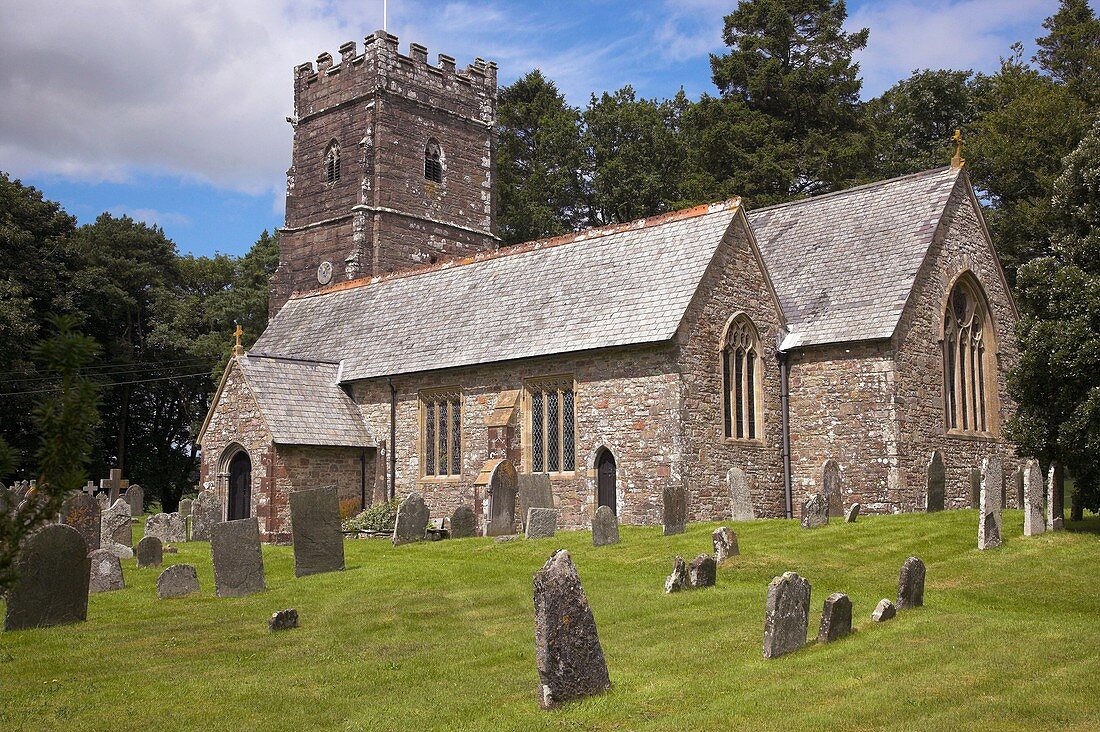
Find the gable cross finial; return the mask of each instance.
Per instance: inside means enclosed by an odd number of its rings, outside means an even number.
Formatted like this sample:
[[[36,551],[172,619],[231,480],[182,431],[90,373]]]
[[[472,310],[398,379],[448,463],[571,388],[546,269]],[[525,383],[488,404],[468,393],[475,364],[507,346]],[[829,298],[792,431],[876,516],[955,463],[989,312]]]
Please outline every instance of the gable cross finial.
[[[235,344],[233,350],[233,356],[244,355],[244,349],[241,343],[241,337],[244,333],[242,328],[239,323],[238,323],[233,334],[235,337]]]
[[[965,159],[961,156],[962,138],[960,129],[956,129],[952,139],[955,143],[955,151],[950,164],[952,168],[962,168],[965,164]]]

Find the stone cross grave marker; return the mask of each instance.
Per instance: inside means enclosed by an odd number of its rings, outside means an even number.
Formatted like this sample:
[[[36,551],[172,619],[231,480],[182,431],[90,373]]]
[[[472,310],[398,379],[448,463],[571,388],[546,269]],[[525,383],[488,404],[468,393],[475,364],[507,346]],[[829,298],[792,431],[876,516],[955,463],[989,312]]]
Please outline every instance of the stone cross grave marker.
[[[466,504],[462,504],[456,508],[451,518],[450,525],[450,538],[454,539],[461,538],[469,538],[477,536],[477,517],[472,507]]]
[[[818,637],[819,643],[827,643],[832,642],[850,634],[852,627],[852,604],[850,599],[846,594],[838,592],[829,596],[824,603]]]
[[[794,572],[786,572],[781,576],[775,577],[769,585],[767,595],[763,649],[764,659],[772,659],[797,650],[805,644],[807,633],[811,587],[809,582]]]
[[[262,552],[257,517],[214,524],[211,533],[211,544],[216,594],[219,598],[245,596],[266,590]]]
[[[828,459],[823,466],[822,481],[822,492],[828,505],[827,509],[829,517],[842,517],[844,513],[840,468],[838,463],[832,459]]]
[[[984,458],[982,465],[979,516],[978,539],[978,548],[983,550],[1000,546],[1002,542],[1001,492],[1003,488],[1002,464],[999,458],[995,457]]]
[[[813,494],[804,501],[802,505],[802,511],[801,526],[805,529],[811,529],[827,525],[829,521],[828,504],[825,498],[822,494]]]
[[[683,533],[686,527],[686,515],[687,511],[685,490],[682,484],[666,484],[663,490],[663,532],[665,536]]]
[[[751,496],[749,480],[744,471],[739,468],[733,467],[727,473],[727,482],[731,496],[731,517],[732,521],[753,520],[755,516]]]
[[[1038,461],[1033,459],[1027,461],[1023,470],[1023,484],[1024,498],[1022,504],[1024,511],[1024,536],[1032,536],[1043,533],[1047,527],[1043,513],[1044,505],[1044,487],[1042,473]]]
[[[944,500],[946,477],[945,465],[941,453],[936,449],[932,454],[927,470],[926,505],[926,511],[930,513],[944,510]]]
[[[61,512],[62,523],[69,525],[79,531],[87,544],[90,552],[100,548],[101,544],[101,510],[99,504],[94,497],[82,492],[70,496],[63,504]]]
[[[4,630],[10,631],[36,627],[45,627],[86,621],[87,615],[90,569],[87,546],[81,534],[71,526],[56,524],[44,527],[27,540],[16,559],[15,567],[18,577],[15,584],[7,593]]]
[[[113,506],[116,501],[120,498],[121,492],[129,486],[129,481],[122,478],[122,471],[119,469],[111,469],[109,473],[109,478],[100,480],[100,489],[108,494],[108,502]]]
[[[108,550],[99,549],[90,553],[89,557],[90,563],[90,575],[89,592],[94,593],[113,591],[124,589],[125,585],[120,559]]]
[[[897,608],[904,610],[923,606],[926,568],[922,560],[912,555],[902,565],[899,576],[897,599]]]
[[[81,492],[88,495],[90,497],[94,498],[97,490],[97,488],[93,480],[88,480],[85,485],[81,488]]]
[[[292,491],[289,496],[293,542],[295,577],[320,573],[343,570],[345,566],[344,545],[340,516],[338,491],[335,485],[308,490]]]

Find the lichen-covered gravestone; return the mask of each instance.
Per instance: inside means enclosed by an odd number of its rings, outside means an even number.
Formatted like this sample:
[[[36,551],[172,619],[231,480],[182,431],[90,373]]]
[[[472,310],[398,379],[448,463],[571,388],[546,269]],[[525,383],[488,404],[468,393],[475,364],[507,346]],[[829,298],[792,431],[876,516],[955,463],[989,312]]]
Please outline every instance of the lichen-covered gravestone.
[[[991,457],[983,460],[981,475],[978,538],[978,548],[982,550],[1002,546],[1001,493],[1003,486],[1002,464],[999,458]]]
[[[392,539],[393,546],[425,540],[427,525],[430,517],[428,510],[420,494],[416,492],[412,492],[399,504]]]
[[[1047,494],[1046,531],[1064,531],[1064,470],[1060,463],[1053,460],[1048,471]]]
[[[603,546],[615,544],[620,542],[618,523],[616,514],[610,507],[605,505],[597,508],[592,525],[593,546]]]
[[[216,492],[210,488],[200,492],[192,504],[191,517],[191,541],[210,541],[212,527],[223,520],[222,506]]]
[[[749,481],[744,471],[738,468],[731,468],[727,473],[727,482],[731,496],[731,517],[733,521],[751,520],[755,518],[750,489]]]
[[[450,538],[454,539],[475,537],[477,534],[477,518],[475,512],[469,505],[463,504],[456,508],[451,518],[450,525]]]
[[[723,526],[712,532],[712,543],[716,562],[721,563],[731,556],[737,556],[739,552],[737,537],[736,533],[727,527]]]
[[[87,617],[90,565],[87,545],[80,533],[70,525],[54,524],[41,529],[28,539],[20,551],[15,563],[16,581],[7,594],[4,630],[9,631],[35,627],[45,627],[85,621]]]
[[[132,519],[129,505],[122,499],[118,499],[105,511],[101,515],[101,547],[105,548],[109,544],[118,544],[129,548],[133,546]]]
[[[163,562],[163,543],[159,538],[152,536],[144,536],[138,543],[135,549],[137,568],[160,567]]]
[[[663,491],[663,532],[665,536],[683,533],[686,527],[686,492],[683,486],[666,484]]]
[[[936,449],[932,454],[927,470],[927,481],[926,508],[927,512],[935,512],[944,510],[944,500],[946,477],[945,465],[941,453]]]
[[[178,513],[160,513],[147,518],[143,535],[156,537],[165,543],[176,543],[186,541],[186,520]]]
[[[95,593],[121,590],[125,587],[122,569],[119,558],[107,550],[100,549],[91,552],[89,556],[90,564],[90,576],[89,591]]]
[[[79,493],[67,498],[62,507],[62,523],[71,526],[78,531],[87,543],[89,551],[93,551],[101,547],[101,510],[98,502],[91,496],[86,493]]]
[[[690,587],[695,589],[714,586],[716,582],[716,562],[713,554],[700,554],[690,563],[688,571],[688,582]]]
[[[216,597],[240,597],[266,590],[263,561],[257,517],[214,524],[212,530],[211,545],[216,593]]]
[[[825,497],[821,494],[814,494],[802,503],[802,511],[801,526],[806,529],[819,527],[827,525],[829,521],[828,505]]]
[[[1031,536],[1043,533],[1047,527],[1043,513],[1044,503],[1043,492],[1044,488],[1041,469],[1037,460],[1028,460],[1023,470],[1023,486],[1024,497],[1023,501],[1024,515],[1024,536]]]
[[[845,514],[845,523],[855,523],[860,513],[861,504],[857,502],[852,504],[847,510]]]
[[[557,520],[557,510],[550,508],[532,508],[528,509],[525,524],[525,538],[532,539],[549,538],[555,536]]]
[[[822,477],[822,489],[821,493],[826,499],[828,516],[840,518],[844,515],[840,468],[835,460],[829,459],[824,463]]]
[[[99,492],[95,494],[95,498],[100,507],[101,513],[107,510],[110,506],[109,498],[107,494],[103,492]]]
[[[822,643],[832,642],[851,633],[852,625],[852,604],[850,599],[846,594],[838,592],[829,596],[825,601],[823,608],[821,622],[819,628],[818,641]]]
[[[897,608],[904,610],[923,606],[926,569],[925,564],[919,558],[911,556],[904,562],[899,574],[897,601]]]
[[[185,518],[190,518],[193,504],[193,500],[189,498],[185,498],[180,501],[178,507],[178,513]]]
[[[676,556],[674,560],[674,565],[672,573],[666,578],[665,587],[665,593],[668,594],[680,591],[688,587],[688,571],[686,563],[681,556]]]
[[[872,614],[872,620],[875,622],[883,622],[891,619],[896,616],[897,608],[889,599],[884,598],[880,600]]]
[[[769,585],[767,597],[763,646],[763,656],[768,660],[797,650],[805,644],[807,633],[811,587],[809,582],[794,572],[787,572],[779,577],[775,577]]]
[[[182,597],[200,591],[196,569],[193,565],[185,564],[178,564],[166,568],[158,577],[156,584],[159,599],[168,599]]]
[[[1019,464],[1014,474],[1014,481],[1016,497],[1017,507],[1026,511],[1026,506],[1024,494],[1024,484],[1025,466]]]
[[[293,542],[295,576],[300,577],[318,573],[343,570],[345,566],[344,545],[340,516],[338,491],[335,486],[293,491],[289,497]]]
[[[143,515],[144,505],[144,493],[143,488],[139,485],[135,484],[128,487],[125,492],[124,497],[130,507],[131,513],[131,517],[137,517]]]
[[[520,518],[526,520],[530,508],[541,508],[550,509],[554,508],[552,486],[549,475],[545,473],[538,473],[534,474],[517,474],[517,498]]]
[[[572,700],[601,693],[609,689],[611,684],[594,617],[585,595],[575,566],[567,550],[557,550],[534,576],[534,594],[536,661],[539,676],[538,699],[540,707],[547,709]]]

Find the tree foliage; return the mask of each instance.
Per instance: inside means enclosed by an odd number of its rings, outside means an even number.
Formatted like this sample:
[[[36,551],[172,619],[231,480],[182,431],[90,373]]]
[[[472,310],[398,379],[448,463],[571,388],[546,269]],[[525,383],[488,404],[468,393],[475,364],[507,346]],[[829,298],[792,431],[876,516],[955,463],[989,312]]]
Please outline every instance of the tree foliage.
[[[1038,50],[1034,59],[1044,71],[1083,101],[1093,106],[1100,104],[1100,21],[1095,16],[1087,0],[1061,0],[1059,10],[1042,24],[1049,34],[1037,40]]]

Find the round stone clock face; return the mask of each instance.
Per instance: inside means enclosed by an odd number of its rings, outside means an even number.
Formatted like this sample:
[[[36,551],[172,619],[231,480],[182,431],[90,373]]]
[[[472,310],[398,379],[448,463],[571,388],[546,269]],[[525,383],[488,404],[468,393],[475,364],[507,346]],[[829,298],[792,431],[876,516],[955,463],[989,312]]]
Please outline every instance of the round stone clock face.
[[[326,285],[331,282],[333,273],[333,266],[331,262],[325,261],[318,266],[317,273],[317,279],[320,285]]]

